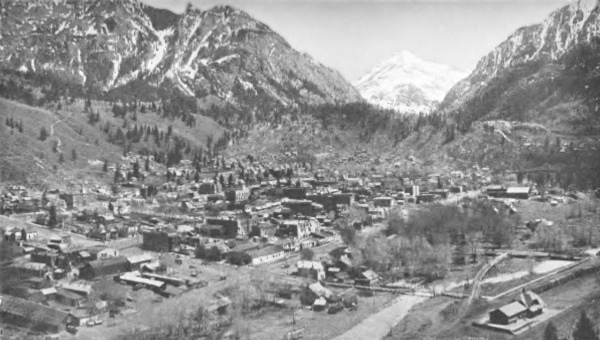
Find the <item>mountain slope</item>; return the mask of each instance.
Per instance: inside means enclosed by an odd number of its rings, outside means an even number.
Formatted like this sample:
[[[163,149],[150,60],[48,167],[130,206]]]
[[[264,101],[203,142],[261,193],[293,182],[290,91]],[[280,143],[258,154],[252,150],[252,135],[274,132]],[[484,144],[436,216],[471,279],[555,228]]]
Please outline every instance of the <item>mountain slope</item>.
[[[71,92],[104,95],[108,93],[117,98],[127,96],[150,100],[170,94],[175,89],[182,95],[199,98],[209,98],[246,107],[254,107],[270,102],[280,105],[345,102],[361,100],[358,92],[335,71],[320,64],[307,55],[297,52],[279,35],[244,12],[225,6],[218,6],[207,11],[201,11],[191,6],[181,15],[155,9],[133,0],[93,0],[85,2],[71,1],[46,1],[32,2],[8,1],[4,7],[0,46],[0,68],[40,77],[47,83],[57,83],[70,88]]]
[[[363,97],[373,104],[400,112],[408,113],[431,112],[458,81],[464,78],[467,74],[447,66],[424,61],[407,51],[403,51],[395,54],[390,58],[380,63],[370,72],[358,80],[355,85]]]
[[[600,121],[598,115],[600,72],[598,53],[600,49],[600,10],[597,1],[576,1],[553,12],[543,23],[518,29],[512,35],[479,61],[474,71],[465,79],[452,88],[440,106],[443,112],[456,114],[458,123],[466,130],[471,122],[481,119],[503,119],[529,121],[544,124],[553,129],[573,133],[595,133],[600,131]]]

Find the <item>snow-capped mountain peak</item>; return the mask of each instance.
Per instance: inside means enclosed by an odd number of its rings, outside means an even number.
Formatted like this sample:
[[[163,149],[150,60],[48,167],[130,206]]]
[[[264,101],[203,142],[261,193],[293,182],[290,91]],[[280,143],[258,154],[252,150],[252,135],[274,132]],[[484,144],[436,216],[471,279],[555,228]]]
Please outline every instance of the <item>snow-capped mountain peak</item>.
[[[374,104],[401,112],[414,113],[431,112],[444,97],[450,88],[460,80],[467,76],[467,72],[460,71],[448,66],[422,60],[414,54],[408,51],[401,51],[396,53],[376,66],[373,70],[358,80],[355,85],[364,98]]]

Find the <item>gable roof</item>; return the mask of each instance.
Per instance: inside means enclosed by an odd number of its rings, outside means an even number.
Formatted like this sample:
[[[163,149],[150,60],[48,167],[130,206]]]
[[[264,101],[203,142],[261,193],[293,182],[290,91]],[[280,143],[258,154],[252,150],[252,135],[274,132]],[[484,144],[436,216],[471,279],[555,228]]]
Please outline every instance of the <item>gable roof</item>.
[[[511,303],[500,308],[499,307],[499,311],[509,317],[513,317],[527,310],[527,309],[523,304],[518,301],[515,301]]]
[[[379,279],[379,275],[372,270],[367,270],[361,273],[361,274],[365,279],[372,280],[377,280]]]
[[[65,323],[69,315],[69,313],[39,304],[23,299],[7,295],[2,297],[0,305],[0,312],[18,316],[31,321],[47,325],[59,326],[64,323]]]

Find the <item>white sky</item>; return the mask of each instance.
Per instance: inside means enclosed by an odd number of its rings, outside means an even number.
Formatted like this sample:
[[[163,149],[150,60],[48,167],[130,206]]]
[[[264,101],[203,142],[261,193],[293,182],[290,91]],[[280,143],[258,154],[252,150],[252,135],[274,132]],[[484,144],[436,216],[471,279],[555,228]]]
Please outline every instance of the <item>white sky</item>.
[[[348,80],[353,81],[366,73],[378,63],[398,51],[409,50],[423,59],[453,66],[459,69],[471,71],[478,60],[519,27],[542,22],[549,13],[567,4],[567,0],[423,0],[227,0],[141,0],[156,7],[169,9],[177,14],[183,12],[188,2],[204,11],[218,4],[226,4],[244,10],[258,20],[263,22],[280,34],[297,50],[308,53],[324,64],[340,71]]]

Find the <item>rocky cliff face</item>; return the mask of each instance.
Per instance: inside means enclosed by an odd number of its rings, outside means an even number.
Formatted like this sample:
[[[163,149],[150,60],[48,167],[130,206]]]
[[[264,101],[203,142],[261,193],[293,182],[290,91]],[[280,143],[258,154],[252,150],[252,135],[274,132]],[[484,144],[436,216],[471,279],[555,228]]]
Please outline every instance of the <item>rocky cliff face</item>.
[[[571,57],[572,52],[582,45],[594,44],[600,33],[600,11],[597,0],[578,0],[553,12],[543,23],[521,28],[516,31],[487,55],[480,60],[472,73],[465,79],[454,86],[441,104],[441,108],[447,112],[461,109],[462,105],[475,97],[480,96],[498,80],[510,76],[512,78],[516,77],[522,80],[526,78],[531,82],[535,82],[541,78],[545,80],[560,78],[562,73],[565,69],[565,60]]]
[[[345,102],[360,101],[360,95],[339,73],[318,63],[308,55],[297,52],[279,35],[244,12],[227,6],[220,6],[204,11],[189,6],[183,14],[179,15],[147,6],[135,0],[97,0],[27,1],[9,0],[2,3],[2,17],[0,33],[0,68],[59,80],[71,85],[79,85],[85,92],[129,94],[140,96],[152,96],[175,89],[182,94],[199,98],[210,98],[244,106],[257,105],[265,101],[277,102],[283,105]]]

